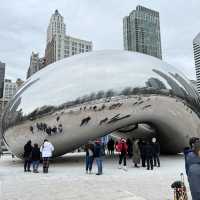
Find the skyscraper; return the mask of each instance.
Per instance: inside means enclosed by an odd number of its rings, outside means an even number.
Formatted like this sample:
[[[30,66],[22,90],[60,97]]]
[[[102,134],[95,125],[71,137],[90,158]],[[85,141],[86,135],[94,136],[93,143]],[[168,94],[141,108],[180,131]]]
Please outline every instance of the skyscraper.
[[[199,93],[200,91],[200,33],[194,38],[193,43],[194,56],[195,64],[196,74],[197,84],[197,89]]]
[[[59,10],[55,10],[54,14],[51,17],[50,22],[48,26],[47,33],[47,42],[45,51],[45,55],[46,63],[47,65],[61,59],[77,54],[92,51],[93,46],[91,41],[88,41],[72,37],[68,35],[66,35],[66,26],[64,22],[64,19],[58,11]]]
[[[134,51],[150,55],[162,59],[161,40],[160,31],[160,27],[159,12],[152,10],[149,9],[142,6],[137,6],[135,11],[134,9],[130,14],[129,15],[129,16],[124,17],[123,22],[123,30],[124,48],[125,50]]]
[[[5,63],[2,63],[0,60],[0,98],[4,97],[3,96],[4,83],[5,71]]]
[[[39,58],[39,53],[36,53],[32,52],[30,59],[30,63],[27,73],[27,78],[28,78],[35,73],[41,69],[45,66],[45,58]]]

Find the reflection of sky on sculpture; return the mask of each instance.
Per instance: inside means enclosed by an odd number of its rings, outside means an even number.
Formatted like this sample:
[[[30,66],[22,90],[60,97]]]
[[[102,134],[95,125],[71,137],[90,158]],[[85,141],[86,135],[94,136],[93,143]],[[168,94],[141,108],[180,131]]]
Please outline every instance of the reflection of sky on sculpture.
[[[32,85],[29,89],[24,91],[22,95],[22,100],[18,109],[22,108],[25,115],[37,108],[46,105],[51,105],[58,106],[66,102],[74,100],[79,97],[102,90],[106,91],[112,89],[119,91],[127,87],[145,87],[145,82],[152,77],[157,78],[165,84],[167,88],[171,88],[165,79],[151,70],[154,69],[158,69],[172,78],[180,86],[182,85],[167,72],[177,73],[177,71],[171,66],[158,59],[142,54],[124,51],[112,50],[105,51],[100,51],[77,55],[57,62],[45,68],[34,75],[30,79],[31,81],[40,77],[41,80]]]

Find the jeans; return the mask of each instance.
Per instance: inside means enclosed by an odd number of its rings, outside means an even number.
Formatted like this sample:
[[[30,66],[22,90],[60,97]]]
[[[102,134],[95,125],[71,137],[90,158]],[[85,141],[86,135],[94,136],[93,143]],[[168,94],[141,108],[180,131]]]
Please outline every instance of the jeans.
[[[96,160],[96,162],[98,170],[98,174],[102,174],[102,159],[99,157],[97,157]]]
[[[119,166],[120,164],[121,166],[122,160],[125,167],[126,165],[126,154],[120,154],[119,157]]]
[[[88,171],[88,168],[90,172],[92,170],[93,160],[93,156],[86,155],[86,161],[85,159],[86,167],[86,171]]]
[[[40,161],[38,160],[36,161],[32,161],[33,169],[33,171],[38,171],[38,169]]]

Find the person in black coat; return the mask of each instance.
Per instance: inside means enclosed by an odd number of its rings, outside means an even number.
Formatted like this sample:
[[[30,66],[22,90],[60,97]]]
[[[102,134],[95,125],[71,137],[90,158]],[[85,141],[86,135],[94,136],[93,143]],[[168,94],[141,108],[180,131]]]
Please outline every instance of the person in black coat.
[[[194,145],[194,151],[189,154],[188,155],[186,159],[187,159],[188,169],[188,179],[190,187],[192,198],[194,200],[200,200],[200,166],[200,142],[196,142]]]
[[[115,154],[114,153],[114,146],[115,144],[113,139],[112,138],[108,141],[107,145],[108,153],[111,155]]]
[[[156,166],[160,167],[160,158],[159,160],[160,152],[160,145],[158,141],[157,142],[156,138],[152,138],[152,144],[154,152],[153,153],[154,166]]]
[[[32,155],[31,158],[32,158],[33,172],[35,173],[39,173],[38,170],[39,165],[40,161],[40,154],[41,156],[40,150],[38,146],[38,144],[34,144],[34,147],[33,147],[31,155]]]
[[[152,144],[149,142],[147,142],[144,148],[145,152],[146,162],[147,160],[147,170],[151,169],[150,168],[150,166],[152,171],[153,169],[153,158],[154,150]]]
[[[146,167],[146,158],[145,147],[146,143],[143,139],[142,141],[140,140],[138,144],[140,149],[140,153],[142,162],[142,167]]]
[[[25,144],[24,149],[24,156],[23,154],[24,160],[24,172],[28,171],[28,172],[32,171],[30,169],[31,162],[31,158],[32,148],[33,148],[31,144],[31,140],[30,140]]]

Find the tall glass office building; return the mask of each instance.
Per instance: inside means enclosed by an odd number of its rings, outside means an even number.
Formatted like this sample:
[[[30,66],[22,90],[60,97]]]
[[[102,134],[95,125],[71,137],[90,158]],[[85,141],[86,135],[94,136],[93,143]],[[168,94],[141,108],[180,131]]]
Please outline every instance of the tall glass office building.
[[[4,97],[3,96],[4,83],[5,73],[5,63],[2,63],[0,60],[0,98]]]
[[[193,43],[194,56],[195,64],[196,74],[197,82],[197,89],[199,93],[200,91],[200,33],[194,38]]]
[[[137,9],[132,11],[129,15],[129,16],[124,17],[123,22],[123,29],[124,45],[124,49],[126,50],[139,52],[153,56],[162,59],[161,40],[160,31],[160,27],[159,12],[152,10],[149,9],[142,6],[138,6],[135,8]]]

